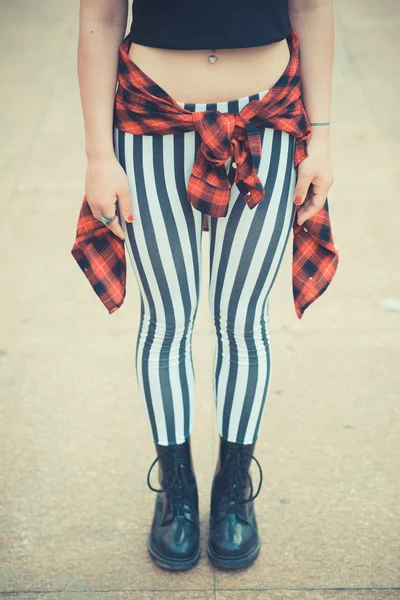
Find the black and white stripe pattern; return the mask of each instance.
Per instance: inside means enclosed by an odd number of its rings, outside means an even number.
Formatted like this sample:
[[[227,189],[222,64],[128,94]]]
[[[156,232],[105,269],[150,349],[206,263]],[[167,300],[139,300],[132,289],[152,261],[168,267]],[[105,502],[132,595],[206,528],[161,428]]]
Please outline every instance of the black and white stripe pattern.
[[[126,245],[141,294],[141,317],[136,346],[136,376],[146,404],[154,442],[164,445],[182,443],[192,433],[195,384],[191,345],[192,330],[196,316],[201,285],[201,247],[203,218],[209,218],[210,257],[209,305],[213,315],[217,337],[214,361],[214,390],[216,401],[218,430],[220,435],[232,442],[251,443],[257,438],[268,392],[270,377],[270,350],[267,320],[267,300],[281,262],[295,214],[293,195],[296,177],[293,162],[294,138],[286,133],[266,128],[260,132],[263,144],[259,176],[265,185],[266,198],[250,211],[236,186],[232,187],[228,215],[224,218],[207,217],[192,207],[186,196],[186,188],[197,148],[201,141],[197,132],[160,136],[138,136],[114,130],[117,157],[127,174],[132,196],[134,224],[123,223],[126,233]],[[212,104],[181,104],[189,110],[196,111],[215,109],[221,112],[238,112],[250,101],[266,92],[235,101]],[[229,159],[225,168],[231,169]]]

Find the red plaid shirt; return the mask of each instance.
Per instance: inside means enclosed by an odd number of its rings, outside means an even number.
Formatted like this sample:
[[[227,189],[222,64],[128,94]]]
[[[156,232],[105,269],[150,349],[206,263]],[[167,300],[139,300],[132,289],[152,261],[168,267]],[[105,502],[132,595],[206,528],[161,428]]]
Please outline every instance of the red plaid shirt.
[[[127,36],[120,46],[118,82],[114,111],[114,124],[119,130],[138,135],[165,135],[197,130],[203,140],[197,152],[187,190],[188,201],[198,210],[215,217],[222,217],[227,214],[231,185],[224,165],[230,156],[236,165],[234,182],[251,210],[264,198],[264,187],[257,174],[261,156],[261,142],[258,128],[269,127],[285,131],[296,137],[294,160],[295,168],[307,155],[307,144],[311,131],[301,97],[299,41],[293,28],[288,38],[291,58],[284,72],[277,82],[262,99],[249,102],[239,113],[221,113],[217,111],[192,112],[184,109],[132,62],[128,54],[130,42]],[[126,262],[123,242],[93,216],[85,195],[80,212],[76,238],[71,252],[94,289],[111,314],[123,303],[126,287]],[[332,237],[327,198],[324,207],[301,227],[294,221],[293,266],[293,290],[296,313],[300,319],[306,308],[325,291],[335,274],[338,262],[338,253]],[[202,229],[208,231],[207,218]]]

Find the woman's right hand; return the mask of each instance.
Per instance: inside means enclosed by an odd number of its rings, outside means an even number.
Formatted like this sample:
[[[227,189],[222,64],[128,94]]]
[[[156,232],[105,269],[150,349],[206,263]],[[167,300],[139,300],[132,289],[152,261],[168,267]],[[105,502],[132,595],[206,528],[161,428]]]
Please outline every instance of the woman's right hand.
[[[128,222],[133,222],[131,194],[126,174],[115,155],[105,158],[88,158],[85,186],[86,197],[94,217],[101,220],[102,215],[111,216],[115,214],[116,210],[116,203],[118,201],[119,211],[123,219]],[[107,226],[116,235],[121,239],[125,238],[124,232],[118,221],[117,217]]]

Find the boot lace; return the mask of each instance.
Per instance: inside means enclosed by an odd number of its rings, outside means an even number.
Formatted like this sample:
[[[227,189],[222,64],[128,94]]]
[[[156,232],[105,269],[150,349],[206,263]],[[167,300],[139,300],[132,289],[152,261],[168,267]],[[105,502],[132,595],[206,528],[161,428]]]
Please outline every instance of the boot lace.
[[[221,479],[223,492],[222,499],[223,508],[228,512],[234,512],[241,511],[244,504],[254,501],[260,493],[263,477],[261,466],[258,460],[250,453],[241,446],[236,451],[232,451],[227,458],[227,464],[222,468]],[[259,482],[257,490],[255,494],[253,484],[249,472],[249,468],[246,463],[246,457],[254,460],[258,467],[259,471]],[[244,496],[248,483],[249,487],[249,493],[247,497]]]
[[[186,460],[176,452],[168,448],[163,452],[154,460],[149,469],[147,477],[147,483],[150,490],[159,493],[166,493],[169,499],[173,515],[184,515],[186,506],[192,507],[192,497],[193,491],[188,480],[187,474],[185,477],[184,472],[188,465]],[[163,481],[164,487],[159,489],[153,487],[150,480],[152,470],[159,460],[167,455],[171,458],[171,464],[165,470]]]

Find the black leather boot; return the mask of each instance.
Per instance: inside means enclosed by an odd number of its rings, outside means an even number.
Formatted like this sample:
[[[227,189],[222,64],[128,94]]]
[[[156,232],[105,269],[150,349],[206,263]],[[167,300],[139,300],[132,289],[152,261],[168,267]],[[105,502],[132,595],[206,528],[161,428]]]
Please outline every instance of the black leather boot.
[[[198,507],[198,492],[193,468],[189,438],[182,444],[167,446],[156,445],[157,457],[149,469],[147,482],[151,490],[157,492],[154,515],[151,529],[148,539],[148,549],[153,560],[161,567],[174,570],[184,570],[192,568],[197,562],[200,556],[199,514]],[[159,463],[159,482],[162,488],[156,489],[150,484],[150,476],[152,469],[157,462]]]
[[[211,561],[215,566],[234,569],[248,566],[256,559],[259,553],[261,543],[258,532],[254,506],[254,501],[260,491],[262,483],[262,471],[259,462],[253,455],[255,444],[247,445],[229,442],[220,438],[220,446],[218,462],[212,486],[211,498],[210,527],[208,546],[208,554]],[[253,485],[249,471],[251,460],[255,461],[260,471],[260,481],[257,491],[253,496]]]

